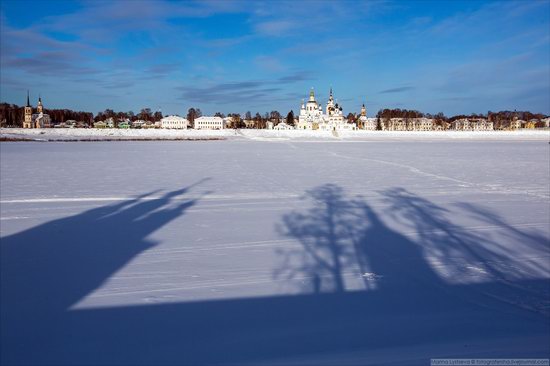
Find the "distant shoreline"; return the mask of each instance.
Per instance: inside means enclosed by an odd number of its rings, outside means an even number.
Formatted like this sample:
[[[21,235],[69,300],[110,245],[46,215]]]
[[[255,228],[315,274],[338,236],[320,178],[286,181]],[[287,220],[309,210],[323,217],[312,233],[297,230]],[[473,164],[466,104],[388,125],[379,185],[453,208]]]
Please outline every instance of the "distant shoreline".
[[[92,142],[115,141],[218,141],[223,140],[260,141],[272,142],[279,141],[329,142],[348,141],[352,142],[369,141],[381,142],[386,141],[426,141],[489,140],[496,141],[525,140],[539,140],[550,141],[550,129],[524,129],[512,131],[457,131],[453,130],[439,131],[369,131],[365,130],[345,131],[295,130],[270,130],[248,129],[235,130],[231,129],[215,130],[177,130],[147,129],[143,130],[97,129],[40,129],[0,128],[0,142]]]
[[[85,138],[63,139],[43,139],[35,138],[13,137],[0,136],[0,142],[114,142],[125,141],[129,142],[142,141],[214,141],[225,140],[227,139],[222,137],[218,137],[190,138]]]

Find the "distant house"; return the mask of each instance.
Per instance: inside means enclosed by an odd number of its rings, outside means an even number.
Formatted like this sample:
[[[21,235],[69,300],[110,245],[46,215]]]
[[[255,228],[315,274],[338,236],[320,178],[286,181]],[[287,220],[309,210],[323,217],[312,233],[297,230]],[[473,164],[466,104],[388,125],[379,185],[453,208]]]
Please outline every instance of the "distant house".
[[[115,126],[114,118],[112,117],[110,117],[105,120],[105,121],[107,128],[114,128]]]
[[[411,122],[412,126],[411,126],[413,131],[430,131],[434,130],[435,124],[433,119],[427,118],[421,117],[423,118],[413,118]]]
[[[132,128],[142,128],[146,123],[146,121],[142,120],[136,120],[131,123]]]
[[[225,129],[227,129],[232,128],[233,122],[233,118],[231,117],[226,117],[224,118],[223,119],[223,124]]]
[[[509,125],[509,129],[512,130],[516,130],[520,129],[525,122],[524,120],[520,120],[520,119],[513,118]]]
[[[253,128],[257,125],[256,124],[254,120],[243,120],[244,124],[245,124],[245,128]]]
[[[382,128],[383,130],[392,131],[406,131],[407,127],[406,122],[404,118],[389,118],[391,119],[387,119],[383,120],[382,124]]]
[[[94,123],[94,128],[98,128],[102,129],[107,128],[107,124],[105,122],[101,121],[97,122]]]
[[[359,119],[360,128],[366,130],[376,130],[377,124],[377,119],[373,117],[360,116]]]
[[[160,124],[160,128],[165,129],[187,129],[188,124],[188,120],[182,117],[175,115],[171,115],[165,117],[161,119]]]
[[[130,128],[130,124],[128,122],[124,121],[120,122],[119,121],[118,128],[123,129],[128,129]]]
[[[523,127],[524,128],[528,129],[532,129],[536,128],[536,126],[539,121],[536,119],[532,119],[528,121],[527,121]]]
[[[274,123],[271,121],[267,121],[266,125],[266,129],[271,130],[273,130],[274,126]]]
[[[434,119],[422,117],[417,118],[399,118],[383,119],[381,124],[383,130],[394,131],[431,131],[436,129],[436,125]]]
[[[196,118],[193,123],[195,129],[202,129],[219,130],[224,128],[224,121],[221,117],[211,116],[205,116],[197,118]]]
[[[463,119],[458,119],[450,123],[453,130],[466,131],[484,131],[493,130],[493,122],[488,121],[482,118],[461,118]]]
[[[292,130],[295,128],[289,125],[284,122],[282,122],[278,124],[272,129],[277,130]]]

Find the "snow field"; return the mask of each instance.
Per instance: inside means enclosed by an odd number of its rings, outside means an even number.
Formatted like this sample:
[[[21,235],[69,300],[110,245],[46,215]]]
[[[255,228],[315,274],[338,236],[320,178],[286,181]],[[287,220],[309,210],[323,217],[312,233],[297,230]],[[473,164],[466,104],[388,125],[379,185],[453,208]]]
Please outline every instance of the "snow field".
[[[200,364],[236,363],[311,364],[348,362],[352,364],[424,364],[434,357],[549,357],[550,239],[549,145],[545,139],[518,141],[453,139],[418,141],[345,141],[333,139],[317,143],[298,140],[253,141],[252,134],[223,141],[185,142],[0,143],[0,201],[2,348],[3,363],[149,363]]]

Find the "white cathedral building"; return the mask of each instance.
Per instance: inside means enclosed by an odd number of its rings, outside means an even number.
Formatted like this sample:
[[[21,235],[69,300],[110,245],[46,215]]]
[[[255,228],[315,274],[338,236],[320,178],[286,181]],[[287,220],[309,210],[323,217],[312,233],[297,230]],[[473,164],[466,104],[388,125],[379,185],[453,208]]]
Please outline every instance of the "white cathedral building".
[[[315,96],[313,87],[310,92],[308,101],[305,105],[303,99],[301,106],[296,128],[300,130],[328,130],[332,131],[341,130],[355,130],[357,127],[355,123],[349,123],[345,120],[342,107],[334,100],[332,88],[330,90],[329,99],[326,105],[325,114],[323,111],[322,105],[315,100]]]

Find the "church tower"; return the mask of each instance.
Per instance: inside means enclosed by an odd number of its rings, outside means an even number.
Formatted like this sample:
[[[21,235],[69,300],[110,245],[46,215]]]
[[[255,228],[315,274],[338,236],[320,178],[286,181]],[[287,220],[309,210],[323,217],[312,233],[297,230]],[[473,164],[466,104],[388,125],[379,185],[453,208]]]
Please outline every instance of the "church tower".
[[[309,98],[308,102],[315,102],[315,96],[313,86],[310,91]]]
[[[326,114],[328,115],[332,115],[335,110],[335,107],[333,94],[332,87],[330,87],[329,96],[329,97],[326,108]]]
[[[364,104],[364,102],[361,109],[361,116],[365,116],[366,118],[366,108]]]
[[[40,96],[39,96],[37,108],[37,112],[38,114],[43,113],[43,106],[42,101]]]
[[[24,115],[23,128],[32,128],[32,108],[30,104],[29,95],[29,90],[27,93],[27,101],[26,105],[24,109]]]

